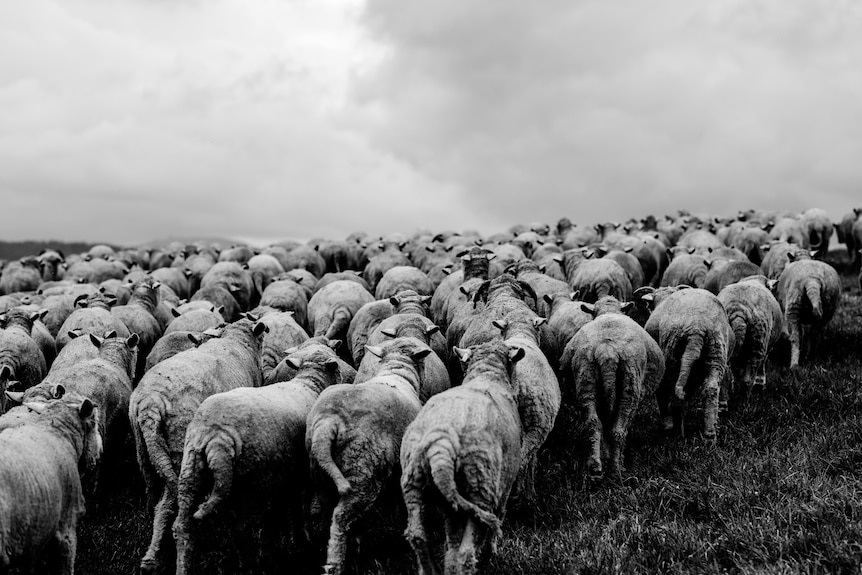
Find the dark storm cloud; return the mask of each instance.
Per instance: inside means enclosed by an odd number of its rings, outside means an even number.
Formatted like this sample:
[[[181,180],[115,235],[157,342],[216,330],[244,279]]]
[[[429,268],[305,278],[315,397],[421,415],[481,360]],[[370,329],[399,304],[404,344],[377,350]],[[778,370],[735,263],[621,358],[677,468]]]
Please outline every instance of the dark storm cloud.
[[[800,209],[822,206],[837,218],[859,199],[862,165],[855,160],[862,152],[862,45],[860,9],[855,3],[748,1],[689,2],[678,0],[651,2],[548,1],[537,3],[490,0],[466,3],[452,0],[430,3],[368,0],[364,22],[376,37],[389,46],[388,57],[355,89],[357,104],[369,110],[365,127],[379,146],[396,151],[428,175],[457,182],[467,189],[473,208],[506,221],[552,220],[563,214],[587,222],[686,208],[721,214],[747,207]]]

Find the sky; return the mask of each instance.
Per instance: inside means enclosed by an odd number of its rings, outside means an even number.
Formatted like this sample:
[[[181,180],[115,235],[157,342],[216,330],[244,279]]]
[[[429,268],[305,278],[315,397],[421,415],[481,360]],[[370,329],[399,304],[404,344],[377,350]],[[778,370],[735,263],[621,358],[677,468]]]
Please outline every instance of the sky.
[[[614,0],[438,0],[431,2],[372,0],[29,0],[0,3],[0,199],[4,204],[1,240],[54,239],[132,244],[170,237],[230,237],[261,245],[278,239],[343,238],[353,231],[377,233],[476,229],[489,234],[518,223],[553,222],[564,216],[583,224],[685,210],[727,216],[747,207],[798,211],[821,206],[835,219],[862,203],[862,7],[853,0]]]

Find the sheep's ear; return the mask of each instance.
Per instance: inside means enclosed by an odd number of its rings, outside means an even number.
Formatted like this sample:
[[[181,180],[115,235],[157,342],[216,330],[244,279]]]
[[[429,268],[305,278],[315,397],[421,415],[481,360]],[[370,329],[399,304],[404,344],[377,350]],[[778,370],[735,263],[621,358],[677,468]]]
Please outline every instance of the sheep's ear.
[[[381,333],[387,337],[393,338],[397,337],[397,336],[396,332],[392,329],[387,328],[382,330],[381,329]]]
[[[180,317],[183,314],[175,307],[171,307],[170,310],[172,315],[176,318]]]
[[[581,303],[581,307],[580,305],[582,311],[594,316],[596,315],[596,310],[594,305],[593,304],[585,303]]]
[[[544,300],[547,304],[552,305],[553,303],[553,299],[549,294],[545,294],[542,296],[543,302]]]
[[[420,302],[425,305],[430,305],[430,304],[432,300],[432,296],[428,295],[429,296],[421,296],[420,298]]]
[[[422,360],[434,351],[429,347],[423,346],[414,352],[411,356],[415,361]]]
[[[218,329],[214,328],[209,328],[201,332],[205,335],[212,337],[218,337],[222,334],[221,333]]]
[[[534,328],[538,328],[543,325],[547,323],[547,318],[540,317],[536,317],[532,321]]]
[[[104,339],[112,338],[117,336],[117,331],[115,330],[109,330],[104,333],[103,338]]]
[[[441,268],[441,270],[444,274],[448,276],[449,275],[452,273],[452,268],[447,266],[448,267],[445,267]]]
[[[84,399],[78,410],[81,419],[86,419],[90,417],[93,413],[95,407],[93,403],[90,399]]]
[[[430,337],[432,336],[440,331],[440,327],[435,325],[433,326],[427,327],[425,331],[426,336]]]
[[[524,358],[525,354],[525,350],[521,347],[514,347],[509,349],[508,356],[510,362],[515,363],[519,361]]]
[[[704,265],[708,268],[706,269],[711,269],[713,262],[712,260],[705,259],[704,261]]]
[[[692,286],[690,286],[686,284],[682,284],[676,287],[679,290],[689,289],[693,289]]]
[[[24,395],[24,392],[20,392],[10,391],[6,390],[6,397],[10,400],[18,404],[22,403]]]
[[[189,333],[187,336],[189,340],[190,341],[196,346],[197,346],[201,345],[202,341],[200,337],[200,336],[195,333]]]
[[[151,289],[156,290],[158,290],[161,286],[162,285],[161,282],[157,281],[156,281],[152,284]]]
[[[508,325],[508,323],[505,319],[503,320],[493,320],[492,323],[493,326],[502,331],[504,331]]]
[[[460,287],[459,285],[459,290],[461,293],[469,298],[470,294],[469,290],[462,285]]]
[[[44,410],[47,405],[43,402],[28,402],[23,404],[26,407],[32,411],[36,412],[37,414],[41,414]]]
[[[547,266],[543,264],[538,266],[539,270],[541,273],[545,273]]]
[[[67,335],[70,339],[74,339],[83,335],[83,332],[79,329],[73,329],[75,330],[68,330]]]
[[[765,252],[770,250],[771,246],[771,244],[764,244],[759,246],[761,250]]]
[[[255,337],[259,337],[270,330],[267,325],[262,322],[258,321],[253,327],[252,332]]]
[[[86,294],[82,294],[75,298],[75,299],[73,303],[73,307],[86,307],[86,302],[88,295]]]
[[[778,284],[778,280],[774,279],[771,279],[767,280],[766,285],[767,286],[769,290],[774,292]]]
[[[400,300],[397,296],[393,296],[389,298],[389,303],[393,306],[397,306],[400,304]]]
[[[65,387],[61,384],[56,384],[58,385],[53,386],[51,393],[53,399],[60,399],[64,396],[66,391]]]
[[[384,352],[385,351],[381,348],[377,346],[370,346],[366,345],[365,347],[366,351],[379,358],[383,356]]]
[[[695,249],[694,247],[690,247],[686,250],[688,254],[694,254],[696,250]]]
[[[295,370],[299,370],[301,366],[301,360],[298,359],[294,357],[289,357],[285,358],[285,363],[290,367]]]
[[[329,339],[327,344],[332,350],[336,350],[341,346],[342,342],[342,340],[338,339]]]
[[[36,318],[35,316],[34,321],[37,319],[41,321],[42,320],[46,317],[50,310],[46,309],[41,309],[37,312],[36,313]]]
[[[497,254],[492,252],[493,253],[488,253],[486,256],[486,258],[489,262],[493,260],[497,257]]]
[[[100,338],[94,334],[90,333],[89,336],[91,342],[95,347],[100,348],[104,340]]]
[[[813,258],[817,255],[818,252],[815,250],[810,250],[809,253],[810,257]]]
[[[183,274],[184,274],[186,278],[190,278],[194,272],[190,269],[187,268],[183,270]]]
[[[623,313],[628,313],[634,306],[634,302],[627,302],[623,304],[622,303],[621,310]]]
[[[463,363],[467,363],[473,352],[468,348],[460,348],[456,346],[453,346],[453,350],[459,359]]]
[[[132,333],[125,341],[126,345],[131,349],[136,348],[138,344],[140,339],[137,333]]]

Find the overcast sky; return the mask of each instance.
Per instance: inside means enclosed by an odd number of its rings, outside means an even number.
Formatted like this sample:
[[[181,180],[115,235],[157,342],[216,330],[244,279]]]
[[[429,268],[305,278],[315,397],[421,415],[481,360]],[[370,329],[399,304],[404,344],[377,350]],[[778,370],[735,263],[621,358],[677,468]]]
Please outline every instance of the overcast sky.
[[[748,207],[800,210],[823,206],[834,219],[862,202],[862,6],[856,0],[592,0],[434,0],[28,0],[0,3],[0,198],[4,200],[1,239],[58,239],[133,243],[171,236],[241,238],[260,243],[280,238],[343,237],[355,229],[374,233],[471,228],[490,233],[519,222],[554,221],[565,215],[582,224],[686,209],[726,215]]]

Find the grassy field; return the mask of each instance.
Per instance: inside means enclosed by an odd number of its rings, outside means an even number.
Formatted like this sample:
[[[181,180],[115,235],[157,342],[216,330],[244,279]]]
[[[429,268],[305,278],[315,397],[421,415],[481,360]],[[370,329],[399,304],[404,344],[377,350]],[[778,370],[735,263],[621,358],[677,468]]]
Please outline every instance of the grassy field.
[[[733,408],[723,420],[716,445],[708,446],[698,437],[671,440],[661,437],[656,430],[654,400],[648,397],[630,438],[623,485],[588,486],[580,466],[581,434],[573,409],[564,408],[540,458],[537,505],[529,510],[510,510],[490,573],[561,574],[586,573],[859,573],[862,548],[862,300],[856,275],[849,272],[843,252],[832,252],[830,261],[841,271],[845,287],[839,308],[816,355],[793,372],[786,368],[790,353],[781,348],[771,360],[767,392]],[[79,531],[78,572],[88,574],[136,573],[149,538],[151,519],[145,512],[141,485],[130,465],[128,485],[117,492],[103,509],[86,517]],[[370,528],[352,570],[356,573],[415,573],[411,554],[395,528]],[[223,529],[209,534],[199,549],[202,573],[239,573],[229,534]],[[320,574],[322,555],[288,551],[289,556],[277,573]]]

